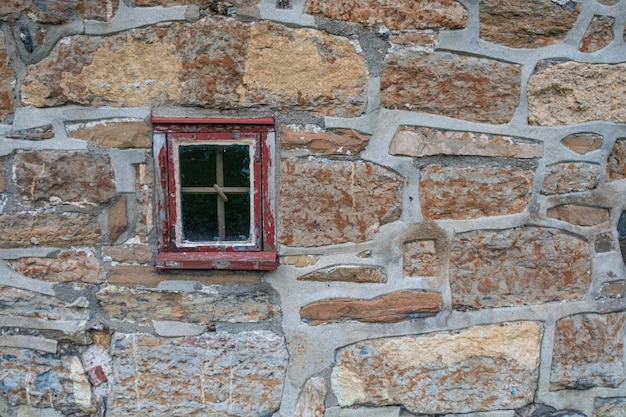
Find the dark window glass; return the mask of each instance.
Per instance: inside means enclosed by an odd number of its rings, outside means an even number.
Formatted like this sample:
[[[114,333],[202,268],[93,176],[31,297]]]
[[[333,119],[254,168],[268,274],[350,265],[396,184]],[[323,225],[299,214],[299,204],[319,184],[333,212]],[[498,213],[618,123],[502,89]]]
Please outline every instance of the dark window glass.
[[[192,146],[179,146],[179,154],[180,178],[182,187],[212,187],[216,182],[216,146],[210,145],[194,145]]]

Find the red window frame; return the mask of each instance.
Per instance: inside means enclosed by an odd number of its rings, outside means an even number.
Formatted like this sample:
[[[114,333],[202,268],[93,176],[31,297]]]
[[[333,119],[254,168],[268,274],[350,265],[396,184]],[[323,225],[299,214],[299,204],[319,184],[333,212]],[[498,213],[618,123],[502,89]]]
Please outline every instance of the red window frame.
[[[233,119],[208,119],[168,118],[152,117],[155,161],[157,176],[157,195],[158,250],[155,266],[159,269],[216,269],[239,270],[274,270],[277,266],[274,213],[274,175],[273,168],[274,146],[274,122],[273,118]],[[253,237],[252,242],[240,242],[194,243],[181,240],[181,225],[178,213],[180,192],[176,176],[178,171],[175,147],[194,142],[207,143],[214,141],[218,143],[241,141],[246,144],[253,143],[254,148],[252,165],[254,174],[251,179],[253,191],[251,218]]]

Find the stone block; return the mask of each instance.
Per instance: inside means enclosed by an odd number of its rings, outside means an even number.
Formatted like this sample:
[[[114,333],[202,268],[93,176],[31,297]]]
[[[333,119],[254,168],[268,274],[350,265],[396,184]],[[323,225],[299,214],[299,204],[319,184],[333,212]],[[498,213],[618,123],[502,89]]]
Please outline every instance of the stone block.
[[[373,323],[390,323],[417,318],[427,317],[435,315],[441,311],[443,301],[440,293],[412,290],[402,290],[366,300],[362,299],[344,298],[329,299],[311,303],[301,308],[300,313],[301,319],[311,325],[318,325],[331,322],[350,321],[357,321]]]
[[[609,182],[626,178],[626,138],[618,138],[613,146],[607,159],[606,168],[606,181]]]
[[[32,214],[24,213],[15,215],[7,214],[0,215],[0,228],[3,232],[0,236],[0,248],[30,247],[36,245],[58,247],[64,247],[101,244],[100,227],[96,218],[92,215],[80,213],[46,214]]]
[[[416,240],[404,242],[403,250],[403,267],[405,276],[435,276],[439,274],[439,268],[440,260],[437,253],[435,240]]]
[[[609,45],[614,40],[613,29],[615,18],[610,16],[601,16],[595,15],[591,21],[582,39],[579,50],[582,52],[591,53],[599,50]]]
[[[109,119],[83,123],[78,123],[66,124],[66,129],[68,136],[72,138],[88,140],[104,147],[127,148],[148,148],[152,146],[151,131],[150,126],[147,122],[130,119]]]
[[[121,263],[132,263],[145,264],[151,262],[153,258],[155,249],[149,245],[133,244],[123,244],[125,245],[107,246],[102,247],[105,256],[110,257],[113,261]]]
[[[542,61],[536,67],[534,73],[530,76],[527,89],[529,114],[528,119],[530,125],[549,126],[574,124],[597,120],[618,123],[626,123],[626,109],[623,105],[623,97],[626,92],[626,87],[622,81],[626,75],[626,63],[612,64],[601,64],[583,63],[571,61],[564,62]]]
[[[15,81],[15,73],[13,69],[10,65],[4,40],[4,35],[0,33],[0,123],[4,120],[6,116],[13,113],[14,109],[14,89],[13,85]],[[9,6],[4,6],[0,6],[0,16],[3,16],[3,9]]]
[[[611,251],[614,247],[614,242],[613,237],[611,233],[602,233],[595,236],[594,245],[595,251],[598,253],[602,253]]]
[[[389,150],[389,154],[417,157],[436,155],[505,157],[518,158],[541,158],[543,154],[543,144],[539,142],[516,137],[464,131],[457,131],[424,127],[401,126],[393,138]]]
[[[110,268],[108,283],[112,285],[119,285],[137,287],[148,287],[153,288],[159,286],[162,282],[192,280],[203,282],[209,285],[230,285],[235,284],[250,285],[257,284],[261,281],[259,273],[246,271],[222,271],[216,270],[212,271],[204,270],[175,270],[164,273],[160,273],[152,266],[126,265],[115,265]],[[144,263],[149,263],[152,259],[152,253],[149,260]],[[135,261],[124,261],[131,263],[137,262]]]
[[[531,227],[525,227],[498,231],[475,231],[457,234],[452,241],[449,273],[453,307],[458,308],[484,308],[543,303],[550,301],[578,300],[584,298],[588,291],[591,279],[590,247],[585,241],[554,229]]]
[[[573,151],[579,154],[584,155],[597,150],[600,149],[603,143],[603,136],[597,134],[591,133],[577,133],[566,137],[561,140],[561,144]]]
[[[0,6],[0,20],[17,20],[19,17],[21,11],[29,8],[32,4],[32,0],[10,0],[3,2]]]
[[[298,402],[296,406],[295,417],[323,417],[325,409],[324,403],[328,388],[325,380],[321,377],[312,377],[307,381],[302,389]]]
[[[529,203],[534,174],[534,170],[510,166],[488,166],[484,165],[462,166],[452,166],[430,165],[421,170],[420,181],[420,199],[423,216],[427,219],[435,220],[442,219],[471,219],[488,216],[499,216],[520,213],[524,211]]]
[[[227,2],[216,1],[208,3],[206,0],[130,0],[130,3],[135,6],[142,7],[152,7],[156,6],[169,7],[184,5],[197,5],[201,6],[214,14],[227,15],[227,7],[234,7],[235,9],[241,7],[249,7],[256,6],[259,2],[259,0],[231,0]]]
[[[544,181],[541,191],[541,193],[546,195],[585,191],[593,189],[598,185],[600,174],[600,165],[583,162],[565,162],[551,165],[546,167]]]
[[[479,4],[480,36],[487,41],[501,44],[515,48],[539,48],[561,42],[573,27],[581,10],[581,1],[534,0],[525,2],[513,2],[506,0],[481,0]]]
[[[597,298],[611,298],[615,299],[622,298],[626,295],[626,282],[622,280],[623,281],[617,281],[607,282],[602,284],[598,293]]]
[[[452,0],[421,0],[417,1],[407,0],[394,1],[388,0],[367,0],[363,1],[353,0],[307,0],[307,13],[326,17],[332,19],[338,19],[369,26],[382,25],[391,30],[423,29],[459,29],[465,27],[467,19],[467,11],[459,2]]]
[[[381,105],[387,108],[429,113],[472,121],[496,124],[504,124],[510,121],[519,102],[520,96],[521,66],[490,59],[459,55],[443,52],[428,53],[409,51],[388,53],[383,66],[381,82]]]
[[[76,203],[88,205],[105,203],[111,200],[115,194],[115,185],[113,169],[108,156],[102,154],[82,152],[50,151],[17,152],[14,161],[14,167],[17,195],[23,200],[50,202]]]
[[[383,268],[375,266],[351,265],[336,265],[317,270],[299,277],[298,280],[309,281],[318,281],[323,282],[334,281],[358,283],[387,283],[387,275]]]
[[[79,357],[71,354],[53,354],[31,350],[11,348],[4,348],[0,360],[0,378],[2,389],[0,393],[0,399],[4,399],[13,407],[24,405],[40,408],[53,408],[59,411],[64,415],[79,413],[86,415],[90,415],[96,411],[96,405],[91,392],[91,388]]]
[[[298,149],[306,151],[313,154],[330,155],[355,155],[360,153],[368,144],[369,136],[356,131],[352,129],[337,129],[332,131],[328,131],[317,125],[308,124],[306,125],[282,125],[280,134],[281,144],[281,149],[286,150]]]
[[[279,205],[281,209],[279,221],[279,242],[289,246],[318,246],[371,240],[381,226],[399,219],[401,212],[401,192],[403,180],[400,176],[388,169],[365,161],[346,161],[309,158],[307,159],[284,159],[281,163],[281,185],[279,197]]]
[[[88,283],[100,283],[104,281],[105,275],[104,271],[100,262],[92,253],[82,250],[66,250],[59,252],[55,257],[33,257],[21,258],[10,261],[11,267],[19,273],[31,278],[51,282],[74,282],[78,281]]]
[[[583,226],[591,226],[610,221],[610,212],[607,208],[590,207],[578,205],[573,205],[567,204],[554,207],[547,210],[547,216],[550,218],[554,218],[572,224]]]
[[[115,334],[112,343],[113,366],[115,370],[115,378],[112,383],[107,410],[107,416],[116,417],[135,415],[138,409],[145,415],[224,415],[239,417],[272,415],[280,405],[287,365],[288,355],[283,338],[269,331],[252,331],[233,334],[218,332],[195,337],[173,338],[160,338],[144,334]]]
[[[626,415],[626,397],[615,397],[611,398],[596,398],[594,402],[594,408],[592,417],[621,417]]]
[[[471,327],[467,329],[414,336],[406,336],[364,340],[337,350],[336,361],[331,377],[332,389],[342,407],[357,405],[379,406],[400,405],[411,413],[426,414],[467,413],[519,408],[533,401],[537,385],[540,348],[543,330],[540,324],[533,322],[518,322],[505,324]]]
[[[109,208],[108,227],[108,237],[111,242],[116,242],[120,237],[128,228],[127,203],[127,195],[123,195]]]
[[[278,319],[280,315],[280,306],[273,303],[271,296],[267,289],[259,287],[247,287],[239,291],[218,290],[217,287],[201,287],[195,291],[163,291],[146,289],[118,287],[109,286],[104,288],[96,294],[102,309],[111,319],[116,320],[142,324],[149,324],[151,320],[168,321],[179,321],[189,323],[206,325],[218,322],[235,323],[250,323]]]
[[[573,389],[587,389],[593,387],[617,387],[625,380],[624,353],[623,349],[622,330],[626,317],[623,313],[593,314],[589,313],[571,316],[561,319],[556,323],[553,355],[550,378],[550,390]]]
[[[285,256],[280,256],[280,265],[289,265],[301,268],[315,265],[319,261],[320,257],[319,255],[289,255]]]
[[[5,286],[0,286],[0,317],[25,318],[31,318],[42,319],[50,323],[49,329],[54,329],[54,321],[62,321],[85,322],[91,317],[91,312],[86,308],[89,307],[87,299],[79,299],[77,303],[66,303],[55,297],[36,293],[31,291]]]

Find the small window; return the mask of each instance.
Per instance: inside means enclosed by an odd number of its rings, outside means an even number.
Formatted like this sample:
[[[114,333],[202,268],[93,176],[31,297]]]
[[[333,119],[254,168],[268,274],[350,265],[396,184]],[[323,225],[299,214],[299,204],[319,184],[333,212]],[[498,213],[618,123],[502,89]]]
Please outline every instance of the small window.
[[[162,269],[216,269],[271,270],[276,268],[273,177],[273,156],[274,142],[273,119],[183,119],[153,118],[155,158],[159,175],[157,199],[158,206],[159,244],[156,266]]]

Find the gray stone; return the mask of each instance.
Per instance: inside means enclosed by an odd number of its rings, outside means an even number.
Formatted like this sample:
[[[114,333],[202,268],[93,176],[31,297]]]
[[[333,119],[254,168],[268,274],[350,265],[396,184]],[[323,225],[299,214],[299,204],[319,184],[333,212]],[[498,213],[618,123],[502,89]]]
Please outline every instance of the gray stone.
[[[51,353],[56,353],[57,351],[58,342],[55,340],[35,336],[19,335],[13,335],[9,336],[0,336],[0,346],[18,348],[22,348]]]
[[[168,321],[152,320],[152,324],[157,335],[164,337],[196,336],[197,336],[203,333],[207,330],[207,326],[181,322],[177,321]]]

